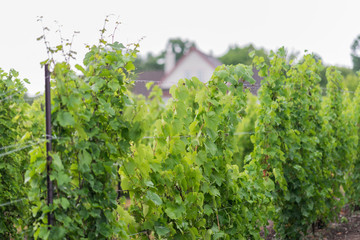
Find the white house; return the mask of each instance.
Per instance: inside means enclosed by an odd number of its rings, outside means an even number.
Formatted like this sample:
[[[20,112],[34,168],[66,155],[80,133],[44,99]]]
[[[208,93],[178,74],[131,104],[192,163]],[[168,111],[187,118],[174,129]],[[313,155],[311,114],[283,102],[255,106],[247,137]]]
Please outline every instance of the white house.
[[[148,81],[153,81],[162,88],[164,100],[170,98],[169,90],[173,85],[177,84],[180,79],[195,77],[197,77],[200,81],[205,82],[209,81],[216,67],[223,64],[219,60],[200,51],[197,48],[193,47],[176,62],[176,57],[172,50],[171,45],[168,45],[165,60],[164,71],[151,71],[140,73],[135,84],[134,92],[137,94],[141,94],[148,96],[149,92],[145,86]],[[249,89],[252,93],[256,95],[261,83],[262,78],[258,76],[258,70],[253,69],[254,74],[253,77],[257,82],[254,84],[244,83],[244,87]]]
[[[211,56],[205,54],[194,47],[190,48],[188,52],[181,57],[176,63],[175,56],[172,50],[171,45],[169,45],[166,52],[165,61],[164,71],[154,71],[146,72],[139,74],[138,79],[141,81],[136,82],[134,92],[140,94],[149,95],[145,87],[144,87],[147,81],[154,81],[163,89],[163,94],[165,98],[170,97],[169,90],[172,86],[176,84],[181,79],[195,77],[197,77],[200,81],[205,82],[209,81],[216,67],[223,64],[219,60]]]

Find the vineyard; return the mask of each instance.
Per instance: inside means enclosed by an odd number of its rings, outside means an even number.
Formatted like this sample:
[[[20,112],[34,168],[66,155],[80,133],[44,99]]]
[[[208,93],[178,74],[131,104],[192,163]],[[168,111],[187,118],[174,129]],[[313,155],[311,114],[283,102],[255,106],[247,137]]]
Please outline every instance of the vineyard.
[[[130,48],[116,42],[109,43],[102,39],[98,45],[90,46],[82,64],[72,65],[66,60],[62,62],[47,61],[51,69],[51,136],[46,133],[44,97],[38,98],[30,104],[25,99],[25,83],[13,69],[8,74],[0,69],[0,239],[262,239],[269,233],[266,227],[272,220],[278,239],[302,239],[314,227],[335,221],[343,206],[359,207],[360,203],[360,152],[359,148],[360,88],[353,95],[342,86],[342,74],[334,67],[327,68],[326,77],[328,83],[326,89],[320,87],[320,73],[325,67],[309,53],[297,62],[288,61],[283,48],[270,53],[268,63],[263,57],[253,56],[253,65],[219,66],[208,83],[202,83],[196,78],[179,80],[178,84],[170,89],[172,97],[165,105],[160,87],[150,82],[146,85],[152,91],[148,98],[132,94],[137,46]],[[244,82],[254,83],[253,72],[255,67],[264,81],[256,98],[244,86]],[[48,202],[48,181],[52,183],[52,202]],[[49,160],[45,146],[50,143],[52,147]]]

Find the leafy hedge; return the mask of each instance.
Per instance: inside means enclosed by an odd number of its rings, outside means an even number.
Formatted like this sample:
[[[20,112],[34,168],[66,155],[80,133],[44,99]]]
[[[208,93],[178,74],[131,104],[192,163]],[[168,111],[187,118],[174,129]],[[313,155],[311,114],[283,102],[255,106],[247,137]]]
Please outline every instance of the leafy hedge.
[[[61,239],[66,238],[107,239],[113,236],[127,238],[124,228],[125,223],[117,220],[116,210],[118,206],[116,184],[118,180],[117,167],[130,150],[130,139],[136,136],[127,120],[123,119],[122,112],[126,104],[132,104],[126,95],[129,75],[134,68],[132,61],[136,52],[128,52],[122,44],[114,43],[106,46],[102,45],[91,47],[84,60],[84,67],[76,64],[76,68],[82,72],[83,76],[78,76],[67,63],[59,63],[55,65],[52,76],[52,123],[54,136],[51,169],[51,179],[54,183],[54,204],[47,206],[44,200],[46,172],[44,151],[40,148],[34,150],[31,155],[32,161],[31,166],[27,172],[32,188],[29,196],[35,205],[32,210],[37,219],[34,223],[35,227],[35,238]],[[49,211],[54,215],[56,224],[48,230],[47,220],[46,216]]]
[[[343,89],[341,85],[341,74],[333,68],[327,69],[327,78],[329,82],[327,89],[328,98],[322,103],[319,72],[324,67],[310,55],[306,55],[299,63],[287,63],[284,49],[279,49],[279,51],[270,55],[270,65],[265,64],[263,59],[255,57],[254,61],[264,78],[259,98],[261,104],[254,141],[255,147],[252,157],[262,164],[264,171],[264,176],[267,176],[276,183],[273,194],[276,213],[273,217],[277,233],[284,239],[298,239],[306,235],[310,225],[320,220],[326,223],[335,218],[345,202],[345,193],[349,195],[354,184],[350,186],[348,181],[351,171],[355,148],[353,130],[354,122],[346,121],[346,117],[351,120],[351,114],[345,115],[347,109],[343,101]]]
[[[154,138],[152,145],[144,144],[140,140],[134,147],[133,156],[129,157],[120,170],[123,177],[122,187],[130,192],[130,198],[134,200],[129,210],[138,226],[133,231],[137,232],[146,231],[138,237],[146,239],[153,234],[155,238],[186,239],[245,239],[249,238],[260,239],[260,228],[267,224],[266,210],[270,207],[270,191],[273,186],[272,182],[262,180],[261,171],[253,161],[247,164],[244,171],[239,171],[239,166],[234,163],[234,155],[238,153],[238,146],[234,145],[235,141],[238,122],[244,116],[246,104],[246,95],[243,91],[242,82],[237,80],[241,78],[252,81],[250,68],[241,65],[218,68],[209,82],[205,84],[195,78],[188,80],[180,80],[177,86],[172,87],[170,91],[173,97],[167,105],[162,117],[155,122]]]
[[[28,162],[26,156],[24,147],[32,144],[26,131],[26,111],[28,104],[24,101],[24,97],[26,90],[24,82],[28,83],[26,79],[23,81],[18,77],[19,73],[12,69],[8,74],[0,68],[0,160],[0,210],[1,214],[0,223],[0,239],[23,239],[17,233],[18,229],[22,230],[28,222],[26,222],[29,212],[27,211],[28,205],[26,199],[27,186],[24,185],[24,175]]]

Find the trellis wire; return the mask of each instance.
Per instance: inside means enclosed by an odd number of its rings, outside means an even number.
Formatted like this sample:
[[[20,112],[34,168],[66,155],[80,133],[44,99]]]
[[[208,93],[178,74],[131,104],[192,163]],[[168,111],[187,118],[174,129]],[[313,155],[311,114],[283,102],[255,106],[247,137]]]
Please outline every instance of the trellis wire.
[[[36,143],[30,144],[23,147],[19,148],[9,151],[8,151],[4,153],[0,154],[0,158],[1,157],[11,154],[15,152],[17,152],[30,147],[33,146],[40,144],[47,141],[48,140],[42,140]]]
[[[15,200],[14,200],[0,204],[0,208],[1,207],[7,206],[18,202],[21,202],[28,199],[29,198],[23,198]]]
[[[14,93],[14,94],[8,96],[0,100],[0,102],[7,101],[9,100],[14,96],[18,95],[18,93]]]
[[[10,93],[14,92],[14,90],[10,90],[5,92],[4,91],[1,95],[0,93],[0,97],[1,97]],[[21,93],[21,91],[19,90],[15,90],[16,93]]]
[[[35,142],[30,140],[28,141],[27,141],[23,143],[19,143],[6,146],[0,148],[0,151],[3,150],[10,148],[11,148],[15,147],[20,146],[27,143],[33,142]]]

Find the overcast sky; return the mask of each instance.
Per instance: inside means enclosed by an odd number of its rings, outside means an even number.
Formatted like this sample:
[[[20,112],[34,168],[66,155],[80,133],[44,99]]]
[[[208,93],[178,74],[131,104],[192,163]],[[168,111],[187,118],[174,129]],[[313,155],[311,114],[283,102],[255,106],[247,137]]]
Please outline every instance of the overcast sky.
[[[32,85],[28,86],[30,94],[43,90],[44,86],[43,71],[39,63],[46,58],[46,50],[43,43],[35,40],[42,34],[42,27],[37,21],[37,16],[43,16],[45,25],[51,29],[49,38],[55,45],[57,40],[55,19],[63,26],[62,34],[66,37],[71,37],[73,31],[80,31],[74,42],[74,50],[78,52],[76,63],[80,63],[85,53],[84,44],[96,44],[106,15],[115,14],[109,19],[115,22],[118,16],[122,23],[116,34],[116,40],[126,44],[136,42],[145,37],[140,43],[140,53],[144,55],[148,52],[158,53],[165,48],[166,43],[169,38],[179,37],[196,42],[198,48],[206,53],[212,52],[214,56],[220,56],[225,53],[230,45],[237,44],[241,46],[251,43],[258,47],[274,50],[279,47],[284,46],[291,51],[298,51],[303,52],[305,49],[320,55],[326,64],[330,64],[351,67],[350,47],[353,41],[360,32],[360,0],[250,0],[246,1],[240,0],[183,0],[179,1],[167,0],[103,0],[99,1],[87,0],[63,0],[59,1],[47,0],[13,0],[2,1],[0,19],[0,68],[6,71],[13,68],[20,72],[21,77],[30,79]],[[111,23],[108,30],[112,30]]]

